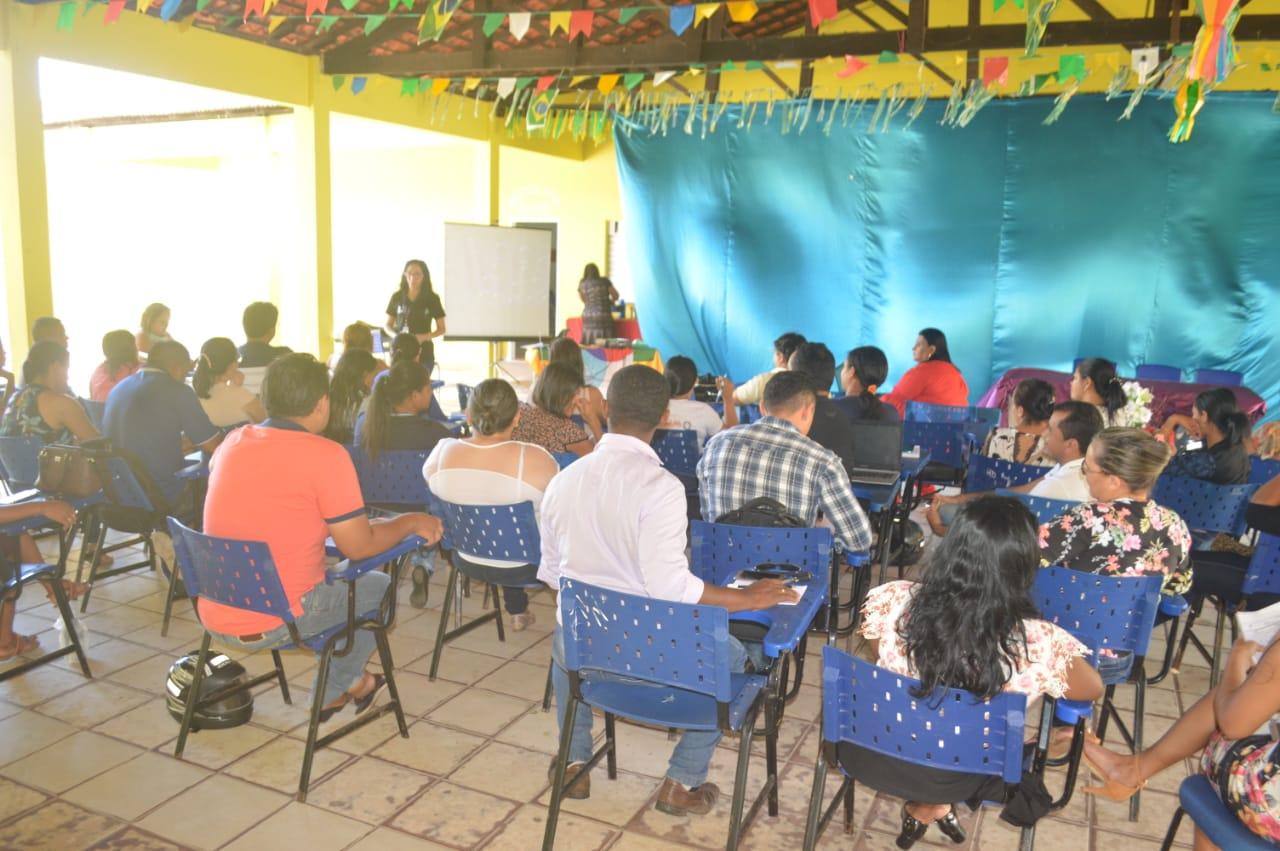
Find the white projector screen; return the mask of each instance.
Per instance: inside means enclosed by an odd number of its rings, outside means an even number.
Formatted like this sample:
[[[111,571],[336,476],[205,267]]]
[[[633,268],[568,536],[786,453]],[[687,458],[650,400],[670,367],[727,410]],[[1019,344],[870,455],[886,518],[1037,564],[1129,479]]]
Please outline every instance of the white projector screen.
[[[552,277],[552,232],[547,230],[445,223],[444,289],[448,331],[446,340],[501,340],[530,341],[548,338],[553,334],[555,303],[555,283]]]

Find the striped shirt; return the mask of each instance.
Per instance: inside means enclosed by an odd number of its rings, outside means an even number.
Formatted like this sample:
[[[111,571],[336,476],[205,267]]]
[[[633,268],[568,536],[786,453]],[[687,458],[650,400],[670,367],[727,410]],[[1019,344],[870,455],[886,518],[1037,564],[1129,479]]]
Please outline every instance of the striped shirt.
[[[808,438],[789,422],[779,418],[766,416],[755,423],[723,431],[710,439],[697,466],[702,516],[710,522],[760,496],[775,499],[811,526],[817,522],[819,510],[832,527],[838,546],[845,551],[865,551],[869,549],[872,537],[868,521],[854,494],[847,474],[838,456]]]

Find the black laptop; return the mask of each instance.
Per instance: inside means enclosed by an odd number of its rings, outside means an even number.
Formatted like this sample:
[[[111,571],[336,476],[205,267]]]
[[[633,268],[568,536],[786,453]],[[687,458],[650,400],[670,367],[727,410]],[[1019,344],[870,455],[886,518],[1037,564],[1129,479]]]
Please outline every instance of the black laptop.
[[[900,475],[902,439],[902,425],[900,421],[853,421],[854,434],[853,465],[850,471],[850,480],[854,485],[883,486],[896,483]]]

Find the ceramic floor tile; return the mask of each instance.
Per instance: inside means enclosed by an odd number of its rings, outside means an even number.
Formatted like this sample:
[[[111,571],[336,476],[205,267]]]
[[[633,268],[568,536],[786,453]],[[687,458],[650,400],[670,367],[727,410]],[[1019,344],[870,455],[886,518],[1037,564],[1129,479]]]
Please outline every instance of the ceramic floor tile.
[[[303,741],[281,737],[223,769],[225,773],[290,794],[295,793],[298,786],[305,745]],[[332,771],[350,759],[350,755],[325,747],[314,754],[310,781],[314,786]]]
[[[610,781],[603,762],[591,772],[591,796],[584,800],[565,799],[562,810],[584,816],[600,822],[618,826],[625,826],[644,809],[650,806],[661,782],[650,777],[619,771],[616,779]],[[537,802],[544,808],[550,805],[550,791],[548,787]]]
[[[404,710],[407,716],[421,717],[462,691],[465,687],[460,684],[442,679],[432,682],[426,675],[403,671],[397,671],[395,677]]]
[[[151,832],[191,847],[206,849],[218,848],[254,826],[290,802],[290,797],[240,780],[220,775],[215,775],[183,792],[146,816],[137,824]]]
[[[452,851],[446,846],[442,845],[389,828],[384,827],[373,831],[347,850],[350,851]]]
[[[151,648],[128,641],[114,638],[108,638],[104,641],[93,643],[86,652],[91,671],[95,677],[103,677],[132,665],[153,655],[155,651]],[[79,675],[80,669],[75,655],[68,655],[53,664]],[[152,690],[156,687],[154,682],[147,687]]]
[[[428,717],[433,721],[485,735],[493,735],[507,726],[531,708],[532,704],[525,700],[484,690],[473,686],[431,712]]]
[[[46,664],[0,684],[0,698],[12,704],[29,707],[42,703],[90,681],[79,672],[73,673],[52,664]]]
[[[367,825],[306,804],[301,804],[294,801],[225,847],[227,851],[258,851],[269,848],[304,848],[310,851],[336,851],[347,847],[371,830]]]
[[[157,698],[93,727],[96,732],[111,736],[151,750],[176,738],[178,731],[178,722],[168,714],[165,700]]]
[[[91,727],[147,702],[151,699],[148,694],[103,680],[94,680],[35,707],[37,712],[83,728]]]
[[[308,724],[311,710],[311,692],[306,688],[290,685],[291,704],[285,704],[280,688],[273,684],[267,684],[254,692],[254,704],[253,723],[283,732],[287,732]]]
[[[19,813],[26,811],[44,802],[49,797],[38,791],[5,779],[0,779],[0,822],[6,821]]]
[[[63,796],[67,801],[125,819],[134,819],[208,776],[208,770],[177,760],[170,756],[147,752],[135,759],[114,768],[72,789]]]
[[[159,620],[148,626],[117,636],[125,640],[148,647],[154,651],[172,654],[175,658],[186,653],[197,651],[203,636],[203,630],[198,624],[181,619],[175,619],[170,625],[168,636],[160,636]]]
[[[277,738],[280,734],[275,731],[251,725],[243,725],[225,730],[210,729],[195,732],[188,737],[183,757],[186,761],[215,770],[223,767]],[[171,731],[176,737],[178,724],[174,723]]]
[[[548,787],[546,772],[549,761],[547,755],[498,742],[492,741],[449,775],[450,782],[480,791],[500,793],[502,797],[522,802],[531,801]]]
[[[128,605],[119,605],[96,613],[92,611],[82,618],[90,631],[118,637],[143,629],[155,629],[158,634],[162,618],[160,614]]]
[[[452,771],[473,752],[486,742],[483,738],[436,725],[426,721],[420,721],[410,726],[408,739],[395,736],[373,751],[371,755],[438,776],[444,776]]]
[[[547,810],[542,806],[526,805],[519,810],[494,838],[482,846],[487,851],[520,851],[540,847],[546,827]],[[604,848],[617,833],[610,826],[562,811],[557,823],[555,847],[580,851],[593,851]]]
[[[496,735],[497,740],[520,747],[536,750],[549,756],[557,754],[559,745],[559,735],[554,706],[551,712],[544,713],[539,710],[528,712]],[[601,736],[603,731],[603,722],[598,718],[594,730],[597,737]],[[619,723],[619,739],[620,741],[622,725]],[[619,753],[623,745],[619,742]]]
[[[512,661],[477,683],[479,687],[541,704],[546,683],[547,667],[535,665],[521,661]]]
[[[169,669],[177,659],[177,655],[164,653],[151,655],[138,662],[111,672],[106,675],[109,680],[149,693],[156,693],[158,689],[162,688],[167,679]],[[155,652],[147,648],[151,653]]]
[[[90,851],[186,851],[188,846],[175,843],[133,827],[129,827],[91,846]]]
[[[428,839],[461,847],[472,847],[489,835],[515,811],[517,805],[505,800],[443,782],[430,788],[417,800],[404,809],[392,822],[392,826]]]
[[[1036,827],[1035,846],[1038,851],[1076,851],[1089,847],[1090,835],[1087,827],[1050,818],[1041,820]],[[1019,847],[1021,831],[1000,820],[996,809],[984,811],[979,834],[975,845],[983,851],[1013,851]],[[1127,845],[1109,847],[1127,848]],[[1098,846],[1101,850],[1109,846]],[[893,837],[888,841],[892,845]]]
[[[89,731],[81,731],[25,758],[9,764],[0,770],[9,777],[45,791],[60,793],[137,756],[142,751],[131,745]]]
[[[466,685],[474,683],[504,664],[506,660],[485,654],[475,653],[448,643],[442,650],[439,678]],[[431,656],[425,656],[406,666],[405,669],[412,672],[429,675]]]
[[[88,847],[120,827],[120,822],[85,810],[62,801],[53,801],[0,828],[0,848],[27,851],[77,851]]]
[[[673,849],[686,849],[691,846],[678,845],[668,840],[662,840],[641,834],[623,832],[609,848],[608,851],[673,851]]]
[[[22,711],[5,719],[3,723],[4,735],[0,737],[0,766],[27,756],[77,732],[75,727],[30,711]]]
[[[347,766],[319,785],[312,788],[308,795],[308,803],[328,809],[339,814],[373,824],[381,824],[433,781],[432,777],[392,763],[365,757]]]

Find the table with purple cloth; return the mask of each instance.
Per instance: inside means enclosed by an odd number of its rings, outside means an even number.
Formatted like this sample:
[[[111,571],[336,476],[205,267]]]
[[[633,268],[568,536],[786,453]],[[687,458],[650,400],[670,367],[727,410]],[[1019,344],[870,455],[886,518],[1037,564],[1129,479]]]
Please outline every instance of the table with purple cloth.
[[[1057,399],[1061,401],[1068,399],[1072,374],[1035,368],[1015,368],[1005,372],[1000,378],[976,403],[981,407],[993,407],[1002,409],[1002,424],[1008,424],[1009,402],[1018,384],[1025,379],[1034,378],[1045,380],[1054,387]],[[1197,394],[1220,385],[1127,378],[1122,377],[1122,381],[1136,381],[1151,391],[1153,396],[1151,405],[1152,415],[1150,425],[1158,427],[1172,414],[1190,414]],[[1246,413],[1253,424],[1257,422],[1266,414],[1266,404],[1257,394],[1245,387],[1232,387],[1240,409]]]

